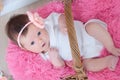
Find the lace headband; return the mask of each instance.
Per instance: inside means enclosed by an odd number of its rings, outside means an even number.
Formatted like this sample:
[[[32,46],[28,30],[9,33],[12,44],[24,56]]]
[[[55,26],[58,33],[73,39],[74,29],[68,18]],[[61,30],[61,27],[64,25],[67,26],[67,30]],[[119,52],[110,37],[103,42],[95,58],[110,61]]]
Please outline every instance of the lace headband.
[[[30,21],[26,24],[25,25],[20,31],[18,34],[17,39],[18,46],[22,48],[22,46],[20,42],[20,38],[23,31],[26,27],[32,23],[37,27],[43,29],[44,27],[44,22],[42,17],[40,17],[38,13],[32,13],[28,11],[27,14],[28,17]]]

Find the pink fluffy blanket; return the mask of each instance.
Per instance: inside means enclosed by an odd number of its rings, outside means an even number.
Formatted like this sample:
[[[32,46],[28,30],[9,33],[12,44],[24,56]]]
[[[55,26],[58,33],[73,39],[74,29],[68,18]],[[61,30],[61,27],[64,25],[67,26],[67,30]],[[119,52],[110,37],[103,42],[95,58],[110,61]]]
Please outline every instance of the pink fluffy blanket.
[[[74,70],[67,66],[57,69],[52,66],[49,61],[44,61],[40,56],[39,54],[35,54],[27,51],[24,51],[18,48],[18,46],[17,46],[11,42],[9,42],[9,45],[8,45],[6,58],[10,72],[13,76],[15,80],[60,80],[61,77],[71,74],[74,74]],[[80,20],[84,22],[85,22],[90,19],[95,18],[96,18],[100,19],[104,21],[108,24],[108,30],[110,33],[113,39],[116,46],[116,47],[120,47],[120,30],[119,32],[120,26],[120,0],[74,0],[72,7],[74,19]],[[99,72],[87,72],[87,73],[89,80],[120,80],[120,60],[117,65],[117,66],[116,70],[112,72],[107,69],[105,69]],[[57,2],[52,2],[42,7],[41,7],[33,11],[37,11],[42,17],[46,17],[49,14],[54,11],[57,12],[63,12],[63,6],[61,3]],[[104,57],[105,56],[109,54],[110,53],[108,53],[105,48],[102,52]]]

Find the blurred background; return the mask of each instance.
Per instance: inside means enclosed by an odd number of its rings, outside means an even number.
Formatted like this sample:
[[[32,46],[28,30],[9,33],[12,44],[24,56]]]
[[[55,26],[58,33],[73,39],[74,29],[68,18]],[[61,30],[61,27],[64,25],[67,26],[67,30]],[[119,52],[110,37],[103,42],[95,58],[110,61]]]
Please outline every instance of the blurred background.
[[[28,10],[32,10],[44,5],[45,4],[51,1],[54,1],[52,0],[0,0],[0,71],[3,71],[4,75],[6,75],[9,79],[7,80],[13,80],[11,77],[11,76],[7,67],[7,64],[5,59],[7,44],[8,44],[8,40],[6,35],[5,32],[5,27],[6,23],[10,17],[11,16],[18,13],[21,14],[19,13],[24,13]]]

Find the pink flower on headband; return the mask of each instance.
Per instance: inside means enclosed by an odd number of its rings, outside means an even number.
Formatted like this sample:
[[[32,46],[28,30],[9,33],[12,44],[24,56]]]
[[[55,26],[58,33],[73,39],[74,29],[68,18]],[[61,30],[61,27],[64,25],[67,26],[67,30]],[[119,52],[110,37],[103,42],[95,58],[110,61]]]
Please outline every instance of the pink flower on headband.
[[[44,21],[42,17],[40,17],[38,13],[32,13],[28,11],[27,14],[30,21],[31,22],[37,27],[40,28],[42,28],[43,30],[44,26]]]

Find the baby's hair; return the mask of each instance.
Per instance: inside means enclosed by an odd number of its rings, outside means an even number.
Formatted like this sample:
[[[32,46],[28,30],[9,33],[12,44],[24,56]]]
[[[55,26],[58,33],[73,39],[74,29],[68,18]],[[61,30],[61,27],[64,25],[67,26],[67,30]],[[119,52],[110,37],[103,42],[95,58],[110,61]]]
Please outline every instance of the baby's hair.
[[[6,29],[6,33],[10,40],[11,40],[17,44],[17,38],[18,34],[20,31],[25,25],[26,24],[29,22],[28,16],[25,14],[18,14],[20,15],[15,15],[11,17],[9,21],[7,22]],[[26,35],[28,28],[27,30],[27,26],[22,33],[22,35]]]

